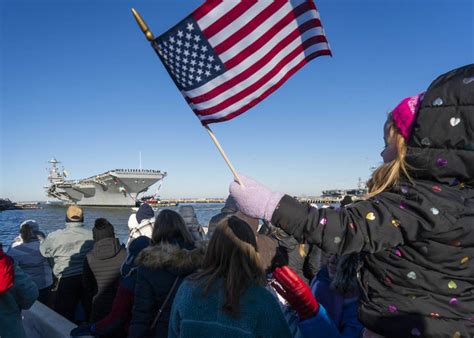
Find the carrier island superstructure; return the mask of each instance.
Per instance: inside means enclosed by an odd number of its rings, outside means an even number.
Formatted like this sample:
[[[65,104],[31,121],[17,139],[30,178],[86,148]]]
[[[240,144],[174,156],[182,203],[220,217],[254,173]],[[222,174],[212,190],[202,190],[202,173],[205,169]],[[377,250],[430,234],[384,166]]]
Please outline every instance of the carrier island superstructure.
[[[139,194],[147,191],[149,187],[165,178],[167,173],[159,170],[137,169],[118,169],[110,170],[104,173],[87,178],[78,180],[66,180],[67,174],[65,170],[58,168],[59,161],[54,158],[47,162],[50,164],[48,180],[50,184],[45,187],[46,192],[49,197],[57,199],[67,204],[74,204],[92,206],[135,206]]]

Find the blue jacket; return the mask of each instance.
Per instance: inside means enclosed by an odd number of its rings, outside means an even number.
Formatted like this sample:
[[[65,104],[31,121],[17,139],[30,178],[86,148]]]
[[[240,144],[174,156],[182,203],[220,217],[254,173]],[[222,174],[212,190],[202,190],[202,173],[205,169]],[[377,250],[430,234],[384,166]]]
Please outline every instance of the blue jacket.
[[[331,289],[330,285],[331,281],[326,267],[323,267],[318,273],[311,283],[312,291],[320,305],[320,309],[317,315],[299,323],[298,327],[300,332],[301,338],[306,338],[313,337],[315,332],[321,333],[321,337],[334,338],[351,338],[360,337],[364,327],[358,319],[358,297],[347,299],[340,293]]]
[[[184,338],[204,337],[209,338],[239,338],[262,337],[273,337],[290,338],[291,334],[286,321],[275,297],[262,286],[250,286],[241,297],[240,306],[240,316],[236,319],[224,313],[221,309],[224,302],[224,291],[221,285],[222,281],[218,281],[206,297],[200,287],[193,281],[185,280],[181,285],[176,295],[171,312],[168,334],[169,338],[179,337]]]
[[[358,302],[352,302],[345,307],[345,310],[342,315],[342,326],[340,329],[336,326],[323,305],[320,304],[319,311],[317,315],[306,320],[300,322],[298,326],[300,335],[301,338],[308,338],[315,337],[315,331],[318,337],[333,338],[356,338],[361,337],[363,326],[357,319],[358,307]]]

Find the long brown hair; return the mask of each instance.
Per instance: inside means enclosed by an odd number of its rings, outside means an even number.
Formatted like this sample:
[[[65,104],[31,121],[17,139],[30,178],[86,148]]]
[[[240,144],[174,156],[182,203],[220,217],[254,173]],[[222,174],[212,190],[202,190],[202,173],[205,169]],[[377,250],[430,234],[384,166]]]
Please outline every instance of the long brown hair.
[[[172,210],[168,209],[163,209],[158,215],[155,221],[153,228],[151,239],[152,244],[155,245],[164,242],[184,241],[187,244],[194,244],[194,241],[187,227],[183,218],[176,212]]]
[[[202,270],[191,276],[191,279],[197,280],[204,289],[204,294],[208,295],[215,281],[221,278],[224,280],[223,286],[225,298],[223,308],[224,312],[234,317],[238,317],[239,311],[240,299],[250,285],[255,284],[260,285],[264,285],[265,281],[265,276],[257,246],[255,235],[249,225],[244,221],[235,216],[231,216],[220,221],[211,238],[209,244],[202,267]]]
[[[405,140],[393,122],[389,114],[388,126],[387,124],[388,132],[388,137],[387,142],[390,143],[395,142],[397,150],[397,157],[389,163],[385,163],[379,166],[373,173],[367,184],[369,192],[366,196],[368,198],[372,197],[390,188],[399,184],[402,178],[405,178],[412,182],[412,180],[408,172],[408,167],[405,160],[407,149]]]

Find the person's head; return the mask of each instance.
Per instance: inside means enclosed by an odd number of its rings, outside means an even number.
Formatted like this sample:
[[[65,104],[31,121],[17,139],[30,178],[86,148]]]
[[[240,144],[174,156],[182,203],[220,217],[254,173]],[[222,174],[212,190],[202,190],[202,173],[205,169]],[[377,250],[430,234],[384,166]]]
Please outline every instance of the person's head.
[[[84,219],[83,211],[82,208],[79,207],[75,205],[72,205],[68,207],[66,214],[66,222],[70,223],[75,222],[82,223]]]
[[[239,314],[239,308],[240,298],[248,287],[252,284],[263,285],[265,280],[264,272],[257,246],[255,234],[247,223],[241,219],[235,216],[230,216],[220,222],[210,240],[201,271],[191,277],[200,281],[204,288],[204,292],[207,294],[216,280],[222,278],[224,281],[224,291],[225,297],[223,307],[224,312],[236,318]]]
[[[139,208],[136,214],[136,218],[138,223],[140,223],[144,220],[153,218],[155,216],[154,212],[152,208],[149,204],[145,203],[143,203]]]
[[[32,241],[37,240],[37,237],[34,230],[34,226],[30,226],[32,225],[29,223],[23,222],[20,229],[20,236],[23,242],[26,243]]]
[[[163,242],[170,243],[179,241],[183,242],[187,244],[193,244],[194,242],[192,236],[189,232],[184,220],[176,211],[165,209],[160,212],[156,218],[153,229],[151,239],[153,244],[158,244]]]
[[[136,267],[136,262],[135,264],[136,259],[141,251],[150,245],[150,239],[145,236],[139,236],[131,242],[128,248],[127,256],[124,262],[121,267],[121,273],[123,277],[129,275],[132,270]]]
[[[374,171],[371,178],[368,183],[369,192],[368,197],[374,196],[398,184],[402,178],[411,179],[405,159],[407,152],[407,142],[410,136],[419,106],[423,98],[423,93],[415,96],[406,98],[400,102],[398,106],[389,114],[384,126],[384,139],[385,147],[381,153],[384,163]]]
[[[340,203],[340,207],[343,207],[350,204],[354,202],[353,197],[354,196],[349,195],[345,195],[343,199],[342,199]]]
[[[27,242],[40,239],[40,238],[45,236],[39,230],[39,225],[36,221],[32,219],[30,219],[23,221],[20,225],[19,234],[23,242]]]
[[[94,226],[92,230],[93,236],[93,240],[96,242],[103,239],[108,238],[115,238],[114,228],[113,226],[107,219],[103,218],[99,218],[95,220],[95,222]]]
[[[230,214],[234,213],[238,211],[238,207],[236,201],[232,195],[229,195],[227,199],[226,200],[224,207],[221,209],[221,213]]]

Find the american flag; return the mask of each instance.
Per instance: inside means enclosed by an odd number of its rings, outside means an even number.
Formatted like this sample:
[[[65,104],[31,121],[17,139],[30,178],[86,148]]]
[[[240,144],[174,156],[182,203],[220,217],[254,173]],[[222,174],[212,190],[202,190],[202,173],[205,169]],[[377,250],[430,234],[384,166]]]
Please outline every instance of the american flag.
[[[241,1],[221,0],[214,0],[205,2],[190,15],[153,41],[152,45],[178,88],[203,125],[229,120],[245,112],[269,95],[279,87],[292,75],[310,60],[321,55],[332,55],[321,24],[319,14],[313,1],[296,0],[292,1],[269,1],[245,0]]]

